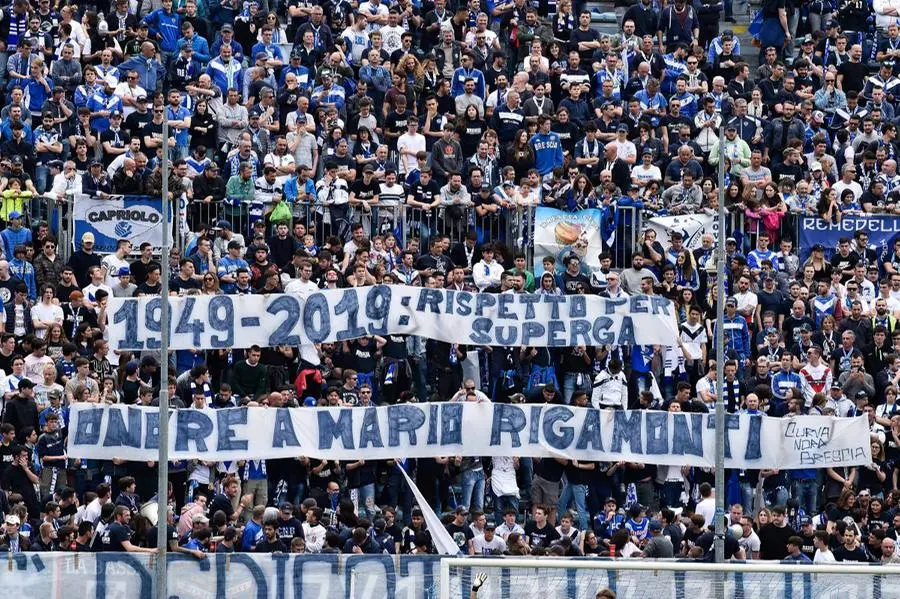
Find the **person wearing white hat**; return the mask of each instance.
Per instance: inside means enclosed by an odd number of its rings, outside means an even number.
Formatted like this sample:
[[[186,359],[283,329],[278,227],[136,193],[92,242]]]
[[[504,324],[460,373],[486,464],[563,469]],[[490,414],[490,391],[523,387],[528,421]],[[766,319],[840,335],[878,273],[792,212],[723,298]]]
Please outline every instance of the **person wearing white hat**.
[[[0,537],[0,549],[10,553],[18,553],[30,550],[30,540],[20,533],[21,520],[18,516],[11,514],[6,516],[4,533]]]

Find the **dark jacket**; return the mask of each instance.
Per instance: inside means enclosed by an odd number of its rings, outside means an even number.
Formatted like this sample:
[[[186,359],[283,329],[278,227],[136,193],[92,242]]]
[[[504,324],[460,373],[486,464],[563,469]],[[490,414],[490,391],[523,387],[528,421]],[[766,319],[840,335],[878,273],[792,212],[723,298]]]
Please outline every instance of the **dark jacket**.
[[[24,443],[23,429],[28,426],[33,426],[35,431],[39,431],[38,408],[33,398],[26,399],[17,394],[9,401],[6,404],[2,419],[4,423],[8,423],[12,425],[16,428],[16,440],[20,443]]]
[[[84,287],[88,285],[90,281],[88,271],[91,266],[101,266],[101,257],[95,253],[88,254],[82,250],[78,250],[70,256],[68,264],[73,270],[74,275],[79,287]],[[61,300],[68,298],[62,298]]]
[[[97,196],[101,192],[108,194],[112,194],[112,188],[109,179],[105,176],[95,181],[90,172],[86,172],[82,177],[82,192],[87,195],[92,196]]]
[[[15,327],[15,320],[14,299],[4,305],[4,308],[6,317],[5,328],[6,331],[12,333]],[[24,313],[24,321],[26,334],[30,334],[33,333],[33,327],[30,308],[26,306]]]

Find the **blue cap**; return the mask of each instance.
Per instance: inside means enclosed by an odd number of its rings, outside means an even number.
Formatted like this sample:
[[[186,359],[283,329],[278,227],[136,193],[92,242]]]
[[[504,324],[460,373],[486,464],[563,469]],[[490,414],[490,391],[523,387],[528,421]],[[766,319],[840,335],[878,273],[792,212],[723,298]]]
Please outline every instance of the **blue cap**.
[[[309,396],[304,399],[303,405],[306,407],[315,407],[317,404],[317,400],[313,397]]]
[[[221,219],[216,222],[216,227],[220,229],[229,229],[229,230],[233,229],[232,223],[230,221],[223,219]]]
[[[13,211],[8,214],[8,218],[10,219],[14,219],[22,218],[22,214],[21,213],[17,211]]]

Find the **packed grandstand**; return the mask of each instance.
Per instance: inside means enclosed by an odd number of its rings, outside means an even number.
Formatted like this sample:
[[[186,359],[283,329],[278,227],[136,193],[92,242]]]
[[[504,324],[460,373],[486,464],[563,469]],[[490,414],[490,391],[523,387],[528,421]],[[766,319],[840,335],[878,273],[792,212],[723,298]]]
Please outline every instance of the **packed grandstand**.
[[[798,469],[728,469],[725,489],[715,489],[712,468],[639,462],[498,456],[334,460],[323,457],[174,461],[169,464],[170,549],[200,558],[209,553],[438,554],[422,510],[442,515],[444,528],[463,555],[598,556],[711,560],[716,495],[726,495],[726,558],[896,563],[900,529],[900,237],[892,233],[900,195],[895,95],[900,86],[898,10],[890,2],[765,0],[743,40],[729,1],[642,0],[620,12],[615,34],[600,34],[597,11],[570,0],[309,1],[103,0],[76,6],[49,0],[14,0],[0,12],[0,251],[2,439],[0,443],[0,548],[7,551],[154,552],[157,463],[67,456],[69,409],[75,404],[156,406],[163,384],[176,410],[384,406],[428,402],[498,403],[696,414],[711,412],[721,383],[728,412],[782,418],[809,415],[868,418],[872,460],[863,466]],[[387,285],[486,294],[594,295],[615,300],[641,294],[672,300],[679,329],[674,345],[480,346],[405,334],[364,335],[302,349],[294,344],[131,352],[110,347],[108,301],[160,295],[164,277],[176,297],[270,295]],[[715,215],[722,201],[726,210],[725,379],[716,381]],[[159,208],[163,200],[172,207],[176,242],[160,256]],[[169,162],[168,197],[163,199],[162,163]],[[163,156],[163,126],[167,120],[169,156]],[[424,497],[418,506],[404,472]],[[169,360],[169,378],[161,381],[161,360]],[[546,244],[542,222],[556,224]]]

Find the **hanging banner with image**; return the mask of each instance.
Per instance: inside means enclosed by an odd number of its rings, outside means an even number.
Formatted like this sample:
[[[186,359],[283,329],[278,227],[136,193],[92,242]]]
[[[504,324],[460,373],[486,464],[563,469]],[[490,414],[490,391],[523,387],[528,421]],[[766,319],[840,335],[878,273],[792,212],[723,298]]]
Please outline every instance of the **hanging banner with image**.
[[[169,346],[171,350],[291,346],[346,340],[375,335],[415,335],[451,343],[478,345],[557,347],[584,345],[675,345],[678,328],[672,302],[660,296],[641,295],[618,299],[582,295],[556,296],[520,293],[488,294],[397,285],[325,290],[306,296],[291,294],[194,296],[170,297]],[[109,298],[107,330],[111,347],[116,350],[143,350],[160,348],[162,301],[159,297]]]
[[[85,233],[93,233],[95,240],[94,251],[104,253],[114,253],[118,239],[128,239],[136,247],[145,242],[151,243],[155,251],[159,251],[163,246],[162,225],[162,202],[159,197],[149,196],[111,196],[106,200],[83,194],[74,196],[74,249],[80,251],[82,238]]]
[[[655,231],[657,235],[657,240],[666,250],[671,246],[670,234],[674,232],[682,233],[685,249],[692,250],[701,247],[702,236],[707,233],[712,234],[715,243],[718,239],[717,231],[718,225],[716,217],[712,215],[701,214],[683,215],[656,217],[650,218],[646,227]]]
[[[301,455],[333,460],[390,460],[394,458],[427,458],[451,455],[471,456],[550,457],[595,461],[624,461],[668,465],[714,467],[716,439],[714,414],[602,410],[549,404],[525,405],[490,403],[439,402],[372,407],[183,409],[173,411],[169,423],[169,459],[235,460],[288,458]],[[867,419],[814,416],[771,418],[759,415],[728,414],[724,431],[726,467],[748,469],[791,469],[865,465],[872,463]],[[71,407],[67,452],[70,458],[107,459],[112,455],[128,460],[145,461],[158,459],[159,435],[159,408],[78,403]]]
[[[544,271],[542,259],[547,256],[555,257],[557,274],[561,274],[565,269],[564,259],[573,254],[580,257],[582,273],[589,277],[593,269],[599,268],[598,254],[615,244],[617,218],[615,208],[593,209],[570,212],[539,206],[535,211],[534,222],[534,262],[535,274],[538,278]]]

